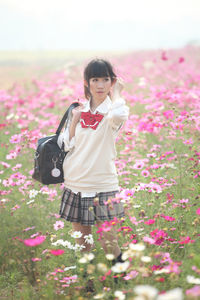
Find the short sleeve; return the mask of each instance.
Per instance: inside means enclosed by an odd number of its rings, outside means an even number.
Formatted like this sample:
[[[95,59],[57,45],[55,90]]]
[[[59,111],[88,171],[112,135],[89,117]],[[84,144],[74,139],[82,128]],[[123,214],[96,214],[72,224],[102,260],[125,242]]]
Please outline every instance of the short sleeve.
[[[68,122],[66,128],[65,126],[65,130],[62,132],[60,134],[57,141],[58,146],[61,148],[62,144],[63,141],[64,143],[64,149],[66,152],[72,150],[74,148],[75,144],[75,136],[71,138],[70,142],[69,139],[69,130],[70,122]]]
[[[122,98],[118,98],[113,102],[110,111],[109,109],[108,117],[110,124],[111,125],[113,129],[118,131],[126,120],[128,119],[129,113],[129,108],[126,104],[124,99]]]

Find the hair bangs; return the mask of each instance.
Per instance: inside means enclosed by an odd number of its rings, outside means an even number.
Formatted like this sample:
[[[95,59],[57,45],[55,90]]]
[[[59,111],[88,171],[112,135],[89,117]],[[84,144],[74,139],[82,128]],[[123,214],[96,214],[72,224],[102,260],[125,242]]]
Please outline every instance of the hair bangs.
[[[88,71],[88,81],[90,78],[105,77],[111,77],[111,73],[110,75],[109,72],[107,65],[103,62],[99,61],[95,61],[97,62],[94,62],[91,66]]]

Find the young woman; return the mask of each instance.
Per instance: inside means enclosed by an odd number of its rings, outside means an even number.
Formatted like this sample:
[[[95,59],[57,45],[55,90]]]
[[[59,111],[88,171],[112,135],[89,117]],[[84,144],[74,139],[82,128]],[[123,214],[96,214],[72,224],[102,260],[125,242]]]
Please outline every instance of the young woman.
[[[99,228],[105,220],[112,220],[114,217],[121,218],[125,216],[122,203],[112,202],[112,198],[114,198],[119,189],[118,182],[118,178],[115,166],[116,151],[115,148],[115,140],[121,127],[124,122],[128,118],[129,110],[120,94],[123,88],[122,80],[117,78],[110,63],[102,59],[93,59],[86,67],[84,71],[84,91],[87,102],[72,111],[72,116],[65,129],[60,135],[58,139],[58,144],[60,147],[63,140],[65,145],[65,151],[69,151],[65,158],[63,165],[64,177],[64,189],[61,202],[60,213],[61,217],[72,223],[73,231],[80,231],[83,235],[77,239],[77,243],[84,246],[83,251],[90,252],[92,246],[83,238],[87,235],[91,234],[91,225],[97,224]],[[108,232],[104,232],[100,242],[106,254],[112,253],[117,261],[121,261],[121,253],[114,230]],[[113,89],[112,94],[111,98],[111,89]]]

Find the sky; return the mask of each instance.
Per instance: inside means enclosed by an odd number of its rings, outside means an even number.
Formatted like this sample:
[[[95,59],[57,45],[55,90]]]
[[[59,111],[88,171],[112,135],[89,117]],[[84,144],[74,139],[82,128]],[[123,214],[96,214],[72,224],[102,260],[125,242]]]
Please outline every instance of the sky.
[[[200,0],[110,0],[0,0],[0,50],[91,50],[126,51],[138,49],[154,49],[177,48],[182,47],[190,43],[198,43],[200,46]]]

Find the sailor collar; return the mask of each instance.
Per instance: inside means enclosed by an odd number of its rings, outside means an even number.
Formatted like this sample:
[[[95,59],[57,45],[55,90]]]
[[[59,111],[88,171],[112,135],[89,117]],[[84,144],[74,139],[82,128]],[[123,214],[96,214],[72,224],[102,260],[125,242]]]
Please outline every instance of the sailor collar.
[[[99,105],[97,107],[92,113],[92,114],[96,114],[97,111],[104,114],[108,112],[112,104],[112,101],[108,95],[103,102]],[[90,111],[91,98],[90,98],[81,111],[83,112],[87,112]]]

